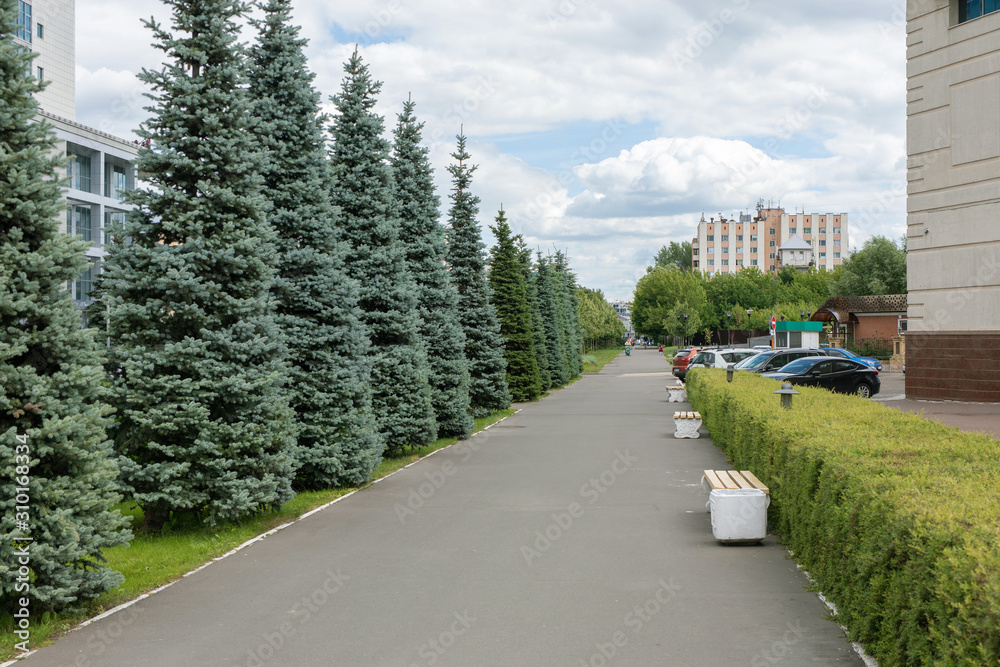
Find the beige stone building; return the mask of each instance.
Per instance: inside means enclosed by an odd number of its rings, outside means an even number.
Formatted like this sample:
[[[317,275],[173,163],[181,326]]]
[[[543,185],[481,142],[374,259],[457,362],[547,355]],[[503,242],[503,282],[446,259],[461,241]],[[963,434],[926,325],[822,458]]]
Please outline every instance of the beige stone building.
[[[750,267],[756,267],[766,273],[778,271],[785,264],[803,271],[811,267],[824,268],[831,271],[848,257],[848,217],[846,213],[824,214],[786,213],[783,208],[766,206],[759,201],[755,214],[743,214],[733,219],[701,219],[698,225],[697,237],[692,240],[692,268],[710,275],[734,272]]]
[[[1000,402],[1000,12],[996,0],[911,0],[907,4],[907,173],[908,313],[906,394],[912,398]]]

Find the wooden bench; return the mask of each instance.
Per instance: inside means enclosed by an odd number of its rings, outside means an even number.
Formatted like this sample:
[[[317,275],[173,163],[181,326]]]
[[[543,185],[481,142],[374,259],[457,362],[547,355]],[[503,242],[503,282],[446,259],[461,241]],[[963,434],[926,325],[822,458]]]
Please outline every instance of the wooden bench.
[[[706,491],[728,489],[757,489],[769,496],[769,488],[765,485],[754,475],[749,471],[723,470],[705,470],[702,479],[702,485]]]
[[[702,419],[699,412],[687,411],[679,411],[674,413],[673,419],[675,426],[674,438],[700,438],[699,430],[702,424]]]
[[[749,471],[723,470],[705,470],[701,483],[710,496],[706,509],[711,512],[711,521],[713,534],[721,543],[759,543],[767,536],[767,508],[769,504],[769,488]]]
[[[687,402],[686,388],[682,385],[677,386],[666,386],[666,390],[668,393],[668,402]]]

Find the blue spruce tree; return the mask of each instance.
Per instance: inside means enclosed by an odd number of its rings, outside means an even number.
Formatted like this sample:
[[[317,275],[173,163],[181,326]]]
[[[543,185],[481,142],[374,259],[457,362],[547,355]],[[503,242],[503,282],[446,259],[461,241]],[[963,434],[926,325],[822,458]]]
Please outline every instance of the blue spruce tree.
[[[417,284],[419,313],[423,322],[420,332],[426,346],[430,368],[430,384],[439,437],[468,437],[474,425],[470,410],[469,382],[470,378],[465,353],[465,335],[459,320],[457,291],[452,284],[445,261],[447,250],[444,227],[438,223],[440,200],[434,191],[433,176],[426,149],[420,145],[423,123],[418,123],[413,112],[414,102],[406,101],[394,132],[392,163],[396,180],[401,228],[400,236],[406,248],[407,265]]]
[[[153,147],[140,150],[138,166],[150,187],[133,192],[131,200],[138,207],[129,213],[110,250],[100,296],[109,313],[110,367],[116,378],[118,421],[114,434],[125,488],[144,510],[146,530],[158,531],[173,513],[195,513],[209,524],[238,519],[292,498],[294,423],[283,386],[287,372],[285,343],[274,320],[270,294],[276,260],[273,232],[264,217],[265,200],[260,194],[260,157],[251,133],[245,52],[237,43],[237,20],[248,8],[238,0],[164,0],[172,10],[173,34],[151,19],[148,23],[157,45],[170,59],[161,71],[143,71],[140,77],[152,90],[151,117],[139,132]]]
[[[345,66],[346,75],[340,94],[332,98],[338,111],[333,124],[333,146],[330,158],[334,177],[332,200],[341,210],[339,224],[342,237],[351,245],[345,259],[348,274],[360,284],[359,305],[373,345],[371,356],[374,412],[388,453],[398,453],[407,447],[419,447],[436,439],[437,429],[431,397],[430,370],[425,347],[419,333],[421,328],[416,285],[406,265],[405,247],[399,238],[399,212],[395,194],[389,142],[383,138],[383,119],[372,111],[382,84],[373,80],[356,50]]]
[[[496,312],[490,301],[490,290],[485,271],[485,249],[477,219],[479,198],[470,192],[471,178],[476,167],[466,164],[470,157],[466,150],[466,138],[460,134],[457,138],[457,150],[452,155],[458,163],[447,167],[453,180],[449,217],[448,262],[453,282],[459,293],[459,313],[466,340],[466,356],[471,377],[470,396],[474,416],[480,417],[509,407],[511,400],[505,378],[506,364],[503,355],[504,345]]]
[[[111,410],[103,390],[102,354],[92,329],[83,329],[65,285],[87,269],[84,241],[60,233],[58,218],[63,209],[58,171],[62,158],[53,156],[57,140],[50,124],[36,121],[37,103],[32,95],[44,88],[30,73],[33,54],[14,43],[13,30],[18,4],[13,0],[0,0],[0,293],[0,470],[4,470],[0,483],[0,611],[8,614],[27,606],[31,622],[38,622],[43,611],[76,607],[121,584],[122,575],[107,568],[101,551],[130,540],[127,520],[111,508],[120,500],[116,484],[117,470],[106,431]]]
[[[303,51],[307,40],[298,38],[299,28],[290,24],[291,0],[270,0],[264,8],[265,19],[255,22],[260,37],[251,51],[250,90],[259,122],[255,134],[257,144],[266,152],[262,162],[263,194],[269,202],[268,220],[275,233],[277,275],[271,289],[276,306],[276,320],[287,340],[289,368],[289,400],[298,422],[298,437],[295,452],[297,487],[313,489],[364,484],[380,461],[383,445],[375,427],[367,356],[371,349],[358,307],[358,285],[341,269],[347,248],[336,240],[336,210],[330,200],[330,182],[322,118],[319,112],[320,95],[312,88],[313,74],[308,71]]]

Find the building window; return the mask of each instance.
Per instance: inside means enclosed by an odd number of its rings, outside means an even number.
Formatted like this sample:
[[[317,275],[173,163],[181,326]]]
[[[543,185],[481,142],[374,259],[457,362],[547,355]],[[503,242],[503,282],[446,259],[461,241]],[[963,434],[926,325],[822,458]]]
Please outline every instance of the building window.
[[[757,241],[758,239],[757,235],[751,235],[750,238],[750,240],[752,243]]]
[[[102,230],[102,240],[104,245],[109,245],[113,242],[111,230],[112,227],[120,227],[124,225],[126,213],[124,212],[105,212],[104,228]]]
[[[79,190],[86,192],[91,192],[91,159],[86,156],[71,153],[68,156],[68,174],[70,182],[70,187]]]
[[[736,262],[736,266],[743,266],[743,260],[741,259],[737,259]]]
[[[708,234],[706,240],[709,242],[714,242],[714,234]]]
[[[699,252],[699,250],[698,248],[694,248],[692,251],[693,256],[698,256]]]
[[[737,235],[736,240],[738,242],[742,242],[743,240],[743,235]]]
[[[776,232],[775,233],[775,228],[773,228],[769,229],[769,235],[774,235]]]
[[[770,247],[775,247],[776,243],[775,240],[771,240],[769,243]]]
[[[44,37],[43,30],[43,26],[40,22],[37,25],[37,30],[36,34],[39,39],[41,39]]]
[[[769,259],[774,259],[775,257],[775,252],[774,254],[773,252],[769,254]]]
[[[1000,3],[996,0],[959,0],[959,23],[977,18],[986,14],[1000,10]]]
[[[126,171],[124,166],[118,165],[108,165],[105,191],[105,196],[118,200],[122,199],[126,189]]]
[[[833,230],[833,234],[839,234],[841,233],[841,229],[838,227],[834,227]]]
[[[826,258],[826,252],[820,252],[819,254],[819,258],[824,259],[822,258]]]
[[[710,259],[707,261],[707,265],[710,266],[714,266],[714,259]]]
[[[729,260],[727,259],[722,259],[721,261],[721,265],[724,266],[728,266],[729,264]]]
[[[15,25],[15,36],[28,43],[32,43],[32,6],[22,0],[18,1],[18,13]]]
[[[833,254],[835,259],[841,257],[841,253],[839,252],[834,252]]]
[[[820,247],[826,246],[826,240],[824,239],[820,239],[819,242],[818,241]]]
[[[706,254],[710,255],[714,254],[714,247],[710,247],[706,248]]]
[[[91,210],[89,206],[72,205],[67,212],[67,233],[71,236],[79,236],[85,241],[93,241],[93,232]]]
[[[840,247],[841,244],[840,239],[834,239],[833,243],[834,247]]]
[[[789,230],[789,234],[796,234],[797,230],[797,228],[795,227],[790,227]]]
[[[811,234],[811,227],[804,227],[803,230],[803,234]]]
[[[819,234],[825,234],[826,232],[826,228],[824,227],[820,227],[819,230]]]
[[[699,263],[696,259],[694,262],[693,260],[693,268],[699,268]]]
[[[728,242],[729,240],[729,235],[727,234],[721,236],[721,241],[724,242]]]
[[[776,267],[774,266],[776,265],[770,265],[769,268],[770,271],[774,271]]]
[[[750,254],[757,254],[757,248],[752,246],[750,249]]]
[[[750,261],[750,265],[753,266],[757,266],[757,259],[751,259]]]
[[[44,80],[44,71],[42,67],[37,67],[37,78],[39,82],[43,82]]]

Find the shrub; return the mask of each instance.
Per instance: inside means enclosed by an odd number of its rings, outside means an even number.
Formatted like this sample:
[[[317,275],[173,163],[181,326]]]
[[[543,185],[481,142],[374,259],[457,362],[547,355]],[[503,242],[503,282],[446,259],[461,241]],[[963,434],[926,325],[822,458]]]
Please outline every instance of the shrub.
[[[791,412],[780,410],[775,381],[747,373],[738,373],[730,385],[721,369],[697,369],[687,375],[687,390],[694,408],[701,412],[714,440],[738,468],[751,470],[772,489],[772,526],[819,587],[838,607],[838,621],[883,665],[936,664],[996,664],[1000,659],[1000,507],[1000,442],[982,434],[967,433],[851,396],[836,395],[818,388],[798,387]]]

